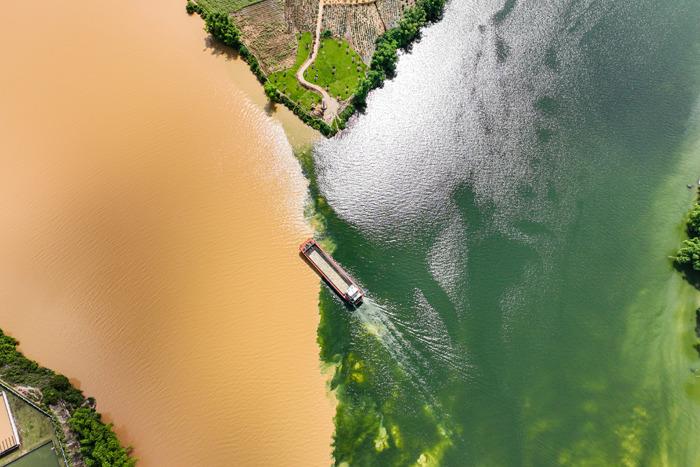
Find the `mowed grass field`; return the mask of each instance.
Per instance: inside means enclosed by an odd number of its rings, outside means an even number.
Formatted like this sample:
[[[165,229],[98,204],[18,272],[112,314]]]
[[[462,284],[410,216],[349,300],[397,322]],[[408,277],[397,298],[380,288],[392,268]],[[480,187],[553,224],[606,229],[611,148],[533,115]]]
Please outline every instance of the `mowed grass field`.
[[[270,74],[268,77],[269,81],[281,92],[300,105],[306,110],[310,110],[321,101],[321,97],[317,94],[302,87],[295,77],[296,72],[303,63],[309,56],[312,50],[312,35],[309,31],[299,35],[298,40],[298,46],[295,64],[290,68],[286,70]]]
[[[367,68],[358,53],[354,51],[346,40],[334,38],[323,38],[321,44],[317,58],[304,74],[306,80],[324,87],[332,96],[341,101],[346,100],[354,94],[359,82],[366,72]]]
[[[239,10],[251,4],[257,3],[262,0],[196,0],[196,2],[206,10],[211,11],[222,12],[228,14]]]

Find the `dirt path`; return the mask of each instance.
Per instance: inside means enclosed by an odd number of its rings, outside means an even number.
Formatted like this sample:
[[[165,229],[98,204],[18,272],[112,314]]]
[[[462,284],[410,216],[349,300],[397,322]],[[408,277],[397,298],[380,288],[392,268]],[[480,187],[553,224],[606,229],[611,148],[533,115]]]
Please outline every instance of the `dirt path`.
[[[324,0],[320,0],[319,5],[315,35],[312,53],[309,57],[299,68],[296,74],[298,81],[306,88],[318,92],[322,97],[322,101],[324,109],[323,117],[326,122],[330,122],[337,116],[340,105],[338,101],[333,98],[324,88],[313,83],[306,81],[304,77],[304,73],[316,58],[320,45]]]

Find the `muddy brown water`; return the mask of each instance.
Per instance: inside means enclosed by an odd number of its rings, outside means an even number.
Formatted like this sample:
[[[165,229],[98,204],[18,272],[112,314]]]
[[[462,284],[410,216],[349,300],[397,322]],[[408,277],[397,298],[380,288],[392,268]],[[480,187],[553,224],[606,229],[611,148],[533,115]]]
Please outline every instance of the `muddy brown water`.
[[[0,327],[20,340],[22,350],[30,357],[72,378],[98,405],[126,443],[133,445],[141,466],[182,465],[325,465],[329,464],[333,408],[320,370],[316,342],[318,279],[297,256],[297,245],[309,232],[302,214],[306,185],[284,131],[296,145],[317,137],[288,112],[266,108],[264,94],[244,64],[208,44],[199,18],[186,16],[182,1],[120,2],[111,0],[97,3],[16,2],[5,6],[0,33],[0,230]]]

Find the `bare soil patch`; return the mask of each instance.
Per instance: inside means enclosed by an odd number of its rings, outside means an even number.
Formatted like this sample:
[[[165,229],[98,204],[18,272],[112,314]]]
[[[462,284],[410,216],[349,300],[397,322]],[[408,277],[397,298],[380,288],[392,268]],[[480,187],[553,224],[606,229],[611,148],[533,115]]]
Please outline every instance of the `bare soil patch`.
[[[285,6],[283,0],[263,0],[233,13],[233,19],[241,30],[243,40],[258,59],[263,69],[267,74],[286,69],[293,66],[296,54],[297,41],[294,29],[288,20],[285,13]]]

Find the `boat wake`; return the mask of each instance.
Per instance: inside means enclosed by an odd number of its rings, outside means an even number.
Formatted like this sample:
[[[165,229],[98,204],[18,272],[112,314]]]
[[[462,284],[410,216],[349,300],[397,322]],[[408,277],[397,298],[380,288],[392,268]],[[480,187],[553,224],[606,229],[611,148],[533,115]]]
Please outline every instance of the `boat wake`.
[[[440,370],[448,370],[450,374],[461,380],[470,380],[469,371],[472,367],[464,356],[465,352],[459,352],[452,343],[445,325],[436,311],[428,303],[422,294],[418,293],[417,300],[419,312],[415,321],[406,320],[390,309],[367,297],[355,313],[364,330],[376,338],[392,358],[416,384],[419,388],[429,388],[428,383],[423,375],[431,375]]]

